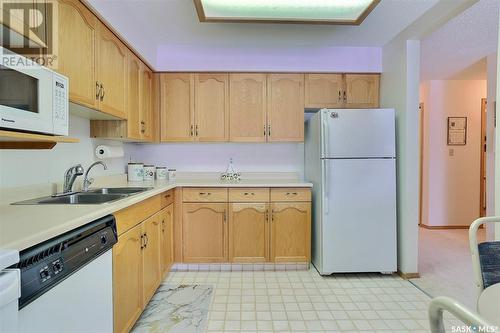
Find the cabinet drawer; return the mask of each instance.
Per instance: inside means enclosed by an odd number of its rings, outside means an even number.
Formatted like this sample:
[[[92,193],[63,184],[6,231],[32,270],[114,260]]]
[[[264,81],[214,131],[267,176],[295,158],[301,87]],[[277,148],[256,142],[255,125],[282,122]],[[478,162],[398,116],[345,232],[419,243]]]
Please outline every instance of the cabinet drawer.
[[[183,188],[183,201],[186,202],[227,202],[228,196],[228,192],[226,188]]]
[[[306,202],[311,201],[311,192],[309,188],[271,188],[271,202],[280,201],[302,201]]]
[[[171,204],[174,200],[174,191],[172,190],[170,190],[160,194],[161,200],[161,207],[164,208]]]
[[[269,202],[269,188],[229,188],[229,202]]]
[[[159,194],[155,196],[150,198],[126,208],[119,211],[113,214],[116,218],[116,222],[118,235],[120,235],[131,228],[140,223],[147,218],[151,216],[157,212],[161,209],[161,198]]]

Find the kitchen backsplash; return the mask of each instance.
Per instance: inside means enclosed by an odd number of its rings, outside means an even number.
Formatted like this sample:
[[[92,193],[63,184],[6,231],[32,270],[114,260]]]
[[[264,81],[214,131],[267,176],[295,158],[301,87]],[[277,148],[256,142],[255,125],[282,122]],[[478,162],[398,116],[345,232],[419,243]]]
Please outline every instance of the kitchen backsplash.
[[[50,150],[0,150],[0,187],[12,187],[59,182],[63,181],[63,176],[66,169],[73,165],[80,163],[85,169],[92,163],[97,160],[94,154],[95,147],[100,144],[117,145],[123,145],[119,142],[89,138],[89,133],[90,121],[86,119],[71,115],[70,120],[69,136],[80,139],[80,143],[64,144],[59,144]],[[124,173],[125,169],[125,158],[105,160],[108,166],[108,171],[101,170],[103,168],[97,167],[92,170],[92,176],[98,176]]]

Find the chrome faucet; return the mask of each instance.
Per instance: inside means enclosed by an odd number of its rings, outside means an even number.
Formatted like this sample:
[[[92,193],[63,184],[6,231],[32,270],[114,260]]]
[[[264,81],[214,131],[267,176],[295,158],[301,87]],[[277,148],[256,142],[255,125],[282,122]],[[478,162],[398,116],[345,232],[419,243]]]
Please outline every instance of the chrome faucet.
[[[90,171],[94,166],[99,165],[99,164],[103,166],[104,170],[107,170],[107,166],[104,162],[100,161],[98,161],[91,164],[86,171],[84,176],[83,185],[82,191],[84,192],[88,191],[90,186],[92,183],[94,179],[90,178],[89,180],[88,175]]]
[[[71,193],[73,190],[73,185],[77,177],[83,175],[84,170],[80,163],[76,165],[71,167],[65,172],[63,190],[63,194]]]

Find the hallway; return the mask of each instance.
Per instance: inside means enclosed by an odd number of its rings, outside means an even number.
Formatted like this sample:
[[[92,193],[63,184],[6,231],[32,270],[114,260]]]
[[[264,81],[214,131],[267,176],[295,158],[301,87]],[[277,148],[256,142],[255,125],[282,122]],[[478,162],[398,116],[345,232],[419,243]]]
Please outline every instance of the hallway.
[[[419,268],[420,278],[409,280],[414,284],[432,297],[441,296],[449,296],[454,298],[461,302],[470,308],[475,309],[476,292],[473,284],[472,265],[468,242],[468,229],[457,229],[433,230],[424,228],[420,228],[419,233]],[[478,241],[481,242],[485,240],[485,229],[480,229],[478,233]]]

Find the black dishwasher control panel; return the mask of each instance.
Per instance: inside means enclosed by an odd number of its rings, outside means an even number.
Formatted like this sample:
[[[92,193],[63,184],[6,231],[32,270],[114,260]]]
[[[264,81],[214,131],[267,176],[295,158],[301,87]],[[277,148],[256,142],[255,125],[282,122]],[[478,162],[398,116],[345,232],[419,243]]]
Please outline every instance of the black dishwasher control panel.
[[[111,214],[98,220],[94,221],[76,229],[20,252],[20,262],[12,268],[21,269],[21,297],[19,301],[19,308],[22,308],[55,286],[73,273],[111,248],[117,241],[117,232],[115,219]]]

